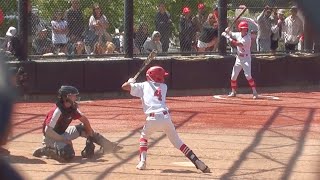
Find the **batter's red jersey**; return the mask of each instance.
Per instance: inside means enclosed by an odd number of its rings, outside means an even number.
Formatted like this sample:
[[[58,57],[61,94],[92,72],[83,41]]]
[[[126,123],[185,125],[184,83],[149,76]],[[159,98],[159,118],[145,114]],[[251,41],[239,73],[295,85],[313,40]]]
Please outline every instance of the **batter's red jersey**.
[[[49,111],[44,121],[43,126],[43,134],[46,126],[52,127],[54,131],[58,133],[59,134],[63,134],[73,120],[75,120],[81,118],[82,116],[81,112],[77,109],[77,110],[68,109],[63,111],[65,112],[63,114],[57,105],[51,110]]]

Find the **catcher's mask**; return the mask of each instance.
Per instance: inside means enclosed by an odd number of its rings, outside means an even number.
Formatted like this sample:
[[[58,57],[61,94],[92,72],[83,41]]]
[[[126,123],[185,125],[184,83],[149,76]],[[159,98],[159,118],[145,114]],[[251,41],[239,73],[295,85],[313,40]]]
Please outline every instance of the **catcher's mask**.
[[[64,100],[72,104],[73,106],[75,103],[75,102],[80,100],[80,97],[76,97],[78,98],[75,100],[70,99],[70,96],[78,96],[79,94],[79,93],[78,89],[72,86],[66,86],[64,85],[63,87],[62,85],[58,91],[58,98],[62,100]]]
[[[151,67],[147,70],[146,75],[147,80],[152,81],[159,83],[163,83],[164,81],[164,79],[168,74],[162,67],[158,66],[153,66]]]

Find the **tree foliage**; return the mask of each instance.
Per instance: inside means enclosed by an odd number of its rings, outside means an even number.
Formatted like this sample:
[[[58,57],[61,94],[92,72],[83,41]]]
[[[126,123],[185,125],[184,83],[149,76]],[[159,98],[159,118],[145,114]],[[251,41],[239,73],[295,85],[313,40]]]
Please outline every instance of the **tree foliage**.
[[[154,30],[155,15],[157,11],[157,7],[160,1],[165,3],[168,11],[171,15],[174,25],[176,34],[179,24],[179,20],[183,7],[187,6],[191,8],[191,12],[194,16],[197,12],[197,6],[199,2],[204,3],[207,13],[212,12],[212,7],[217,4],[218,0],[134,0],[134,23],[136,27],[142,22],[148,23],[150,31]],[[109,21],[111,26],[109,30],[112,34],[115,28],[123,29],[125,13],[124,12],[124,4],[125,0],[80,0],[80,7],[84,14],[85,23],[88,24],[88,20],[92,13],[92,6],[94,3],[98,3]],[[53,17],[53,13],[59,10],[66,11],[70,6],[70,0],[30,0],[34,8],[38,10],[38,14],[43,20],[49,24]],[[263,8],[266,4],[270,5],[275,4],[278,6],[287,6],[292,4],[293,0],[228,0],[228,5],[231,9],[240,5],[244,4],[249,7],[259,7]],[[16,14],[19,0],[2,0],[8,2],[0,5],[6,14]],[[11,21],[7,21],[6,24],[1,27],[1,36],[8,26],[17,22]],[[234,10],[229,10],[228,14],[232,14]]]

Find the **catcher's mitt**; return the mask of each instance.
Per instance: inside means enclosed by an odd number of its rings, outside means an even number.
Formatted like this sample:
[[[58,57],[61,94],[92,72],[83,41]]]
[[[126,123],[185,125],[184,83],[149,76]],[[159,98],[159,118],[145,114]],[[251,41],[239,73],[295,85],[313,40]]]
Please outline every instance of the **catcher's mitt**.
[[[81,152],[82,157],[85,158],[92,158],[94,154],[95,145],[93,143],[93,137],[89,136],[91,137],[88,137],[86,141],[86,145],[85,147]]]

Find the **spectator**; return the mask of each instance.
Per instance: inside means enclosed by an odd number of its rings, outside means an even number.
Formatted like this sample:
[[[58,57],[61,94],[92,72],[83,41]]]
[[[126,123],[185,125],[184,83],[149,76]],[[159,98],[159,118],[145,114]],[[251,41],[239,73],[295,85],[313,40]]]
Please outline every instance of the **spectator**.
[[[62,11],[57,11],[54,16],[53,20],[51,21],[52,29],[52,42],[54,47],[54,51],[57,55],[58,54],[61,52],[65,54],[67,54],[67,45],[68,41],[67,36],[68,30],[67,26],[67,22],[63,19],[63,15]]]
[[[141,53],[142,51],[144,42],[146,41],[149,36],[148,25],[145,23],[141,23],[139,26],[139,27],[135,35],[134,43],[137,48],[138,48]]]
[[[85,45],[84,45],[83,41],[76,41],[78,42],[74,43],[73,47],[73,51],[72,51],[71,55],[75,56],[80,55],[85,55],[86,53],[85,49]]]
[[[193,19],[193,23],[195,24],[196,28],[196,32],[201,32],[202,27],[204,23],[207,19],[207,16],[205,10],[205,5],[203,3],[199,3],[198,6],[198,11],[194,18]]]
[[[285,48],[286,52],[294,52],[296,49],[296,47],[303,32],[303,25],[302,21],[297,15],[298,10],[296,6],[292,6],[292,7],[290,10],[291,15],[285,19],[283,28],[283,32],[285,44]]]
[[[198,49],[198,52],[204,52],[209,48],[215,48],[217,43],[218,38],[218,26],[213,14],[211,13],[210,13],[207,18],[207,20],[204,24],[201,32],[199,38],[197,45]]]
[[[17,29],[15,27],[11,26],[12,27],[9,27],[6,33],[6,37],[3,44],[2,43],[2,48],[6,53],[11,54],[17,57],[19,56],[19,51],[20,41],[18,37],[17,36]]]
[[[97,55],[101,55],[105,54],[106,50],[106,48],[105,44],[101,41],[97,41],[94,45],[94,48],[92,53],[91,54]]]
[[[189,7],[184,7],[183,10],[182,14],[180,18],[180,22],[179,27],[180,32],[179,36],[180,42],[180,47],[182,52],[190,52],[192,49],[193,42],[195,42],[195,35],[197,26],[196,25],[192,20],[191,11]]]
[[[29,25],[29,36],[33,37],[28,39],[30,39],[30,40],[34,39],[37,35],[37,33],[39,29],[40,23],[40,19],[37,14],[35,14],[32,10],[32,5],[30,1],[27,2],[29,2],[28,5],[28,16],[29,16],[28,20],[32,21],[28,23]]]
[[[152,34],[151,38],[148,38],[145,42],[143,46],[143,51],[144,53],[148,53],[148,54],[152,52],[154,50],[155,50],[159,53],[162,53],[162,46],[163,48],[161,41],[160,42],[161,36],[161,35],[158,31],[154,31]]]
[[[270,6],[266,6],[259,16],[257,18],[257,22],[259,26],[257,38],[257,50],[262,52],[266,52],[270,51],[271,45],[271,35],[272,31],[271,30],[272,24],[271,13],[271,9],[268,7]]]
[[[113,41],[112,41],[116,47],[116,51],[120,53],[121,51],[122,53],[121,43],[121,39],[120,41],[121,37],[120,30],[117,28],[116,27],[113,37]]]
[[[116,47],[115,44],[109,41],[106,43],[106,49],[105,54],[110,54],[119,53],[116,51]]]
[[[48,53],[52,53],[53,51],[52,41],[49,37],[48,39],[48,30],[45,28],[38,32],[38,36],[33,40],[32,44],[34,52],[34,54],[39,55],[47,54]]]
[[[274,54],[275,53],[279,45],[278,46],[279,41],[282,36],[282,31],[284,24],[285,17],[284,16],[284,9],[279,9],[278,11],[274,11],[274,12],[273,16],[272,21],[274,24],[272,27],[271,44],[271,50]]]
[[[171,37],[172,29],[172,23],[171,16],[168,11],[167,11],[164,3],[162,2],[161,2],[158,7],[158,11],[155,18],[155,23],[156,31],[157,31],[161,34],[161,38],[162,48],[163,52],[167,52],[169,48],[169,44],[170,42],[169,38]]]
[[[99,5],[94,3],[92,11],[93,9],[93,11],[91,16],[89,20],[89,31],[91,38],[89,41],[90,46],[98,41],[103,41],[101,42],[105,43],[108,41],[112,41],[112,39],[110,35],[107,31],[107,30],[109,27],[109,22],[105,15],[103,14]]]
[[[71,43],[74,43],[78,41],[82,41],[83,39],[83,34],[85,29],[83,15],[82,11],[80,9],[79,0],[71,0],[71,7],[67,10],[65,14],[66,14],[65,18],[68,24],[68,28],[69,30],[68,34],[69,40]]]

